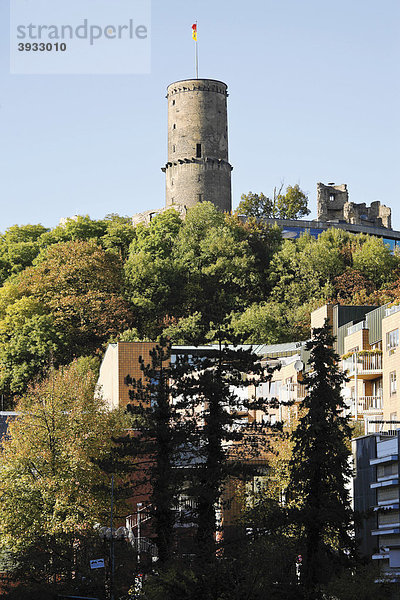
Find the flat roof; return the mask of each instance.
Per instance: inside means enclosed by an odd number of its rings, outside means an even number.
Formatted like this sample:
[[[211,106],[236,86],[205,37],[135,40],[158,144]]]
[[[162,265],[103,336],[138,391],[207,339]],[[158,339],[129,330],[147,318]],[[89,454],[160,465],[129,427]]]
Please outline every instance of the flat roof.
[[[273,225],[275,224],[284,229],[287,228],[316,229],[326,230],[332,228],[342,229],[349,232],[356,233],[362,233],[372,235],[379,237],[383,237],[400,241],[400,231],[393,230],[383,227],[378,227],[371,225],[367,225],[351,224],[344,221],[319,221],[315,220],[311,221],[305,220],[299,220],[264,218],[263,221],[269,224]]]

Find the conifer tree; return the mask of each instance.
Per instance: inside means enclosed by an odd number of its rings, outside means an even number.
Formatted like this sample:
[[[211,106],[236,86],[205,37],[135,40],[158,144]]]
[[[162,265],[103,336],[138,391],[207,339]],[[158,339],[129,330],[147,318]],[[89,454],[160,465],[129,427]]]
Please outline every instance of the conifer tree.
[[[220,343],[212,352],[192,364],[192,372],[177,382],[177,391],[185,402],[187,411],[195,416],[191,423],[191,453],[194,458],[191,468],[187,469],[190,482],[189,493],[197,501],[196,518],[197,525],[196,546],[196,554],[201,568],[214,562],[218,545],[216,541],[217,511],[225,484],[230,477],[246,478],[252,476],[257,469],[252,462],[268,444],[266,429],[261,423],[249,425],[247,419],[240,418],[240,413],[256,410],[268,412],[269,402],[260,397],[245,399],[238,397],[238,389],[258,384],[269,379],[270,375],[252,350],[233,349]]]
[[[194,552],[202,566],[214,562],[216,555],[216,513],[226,479],[252,470],[249,459],[257,454],[259,445],[264,443],[267,438],[264,433],[247,427],[247,421],[239,418],[239,411],[261,408],[263,401],[252,399],[247,401],[238,398],[235,388],[247,386],[265,380],[270,374],[264,375],[265,368],[261,364],[258,356],[250,351],[230,349],[222,346],[211,348],[201,356],[178,356],[170,363],[170,347],[160,344],[151,353],[151,364],[140,358],[143,377],[140,381],[128,378],[127,383],[132,386],[130,411],[138,417],[138,428],[132,441],[132,454],[142,458],[142,484],[147,483],[151,491],[148,512],[152,519],[152,527],[156,534],[160,563],[165,564],[172,558],[175,543],[177,498],[182,493],[192,500],[192,508],[186,512],[190,521],[196,521],[196,541]],[[243,381],[242,373],[250,374]]]
[[[135,415],[137,428],[134,435],[130,440],[133,456],[139,459],[139,467],[141,467],[141,476],[139,484],[150,492],[150,504],[147,508],[147,512],[152,518],[160,564],[164,564],[170,559],[173,547],[174,507],[178,487],[174,481],[176,473],[173,469],[176,459],[177,447],[179,443],[177,439],[177,423],[179,419],[175,405],[171,400],[170,386],[173,368],[170,364],[170,344],[163,341],[150,352],[151,364],[143,357],[138,358],[143,377],[138,380],[127,377],[127,384],[133,386],[129,393],[132,401],[127,410]]]
[[[303,378],[307,388],[307,395],[301,405],[302,416],[293,435],[294,447],[290,464],[291,472],[289,487],[290,496],[296,501],[297,507],[293,509],[295,520],[300,527],[302,543],[298,550],[303,556],[301,567],[301,580],[304,596],[307,600],[319,600],[322,596],[322,584],[341,566],[349,562],[353,543],[351,535],[353,515],[349,497],[349,480],[351,476],[349,440],[351,435],[348,417],[344,415],[345,404],[341,395],[341,387],[346,378],[337,368],[339,358],[332,348],[334,339],[327,321],[323,327],[313,330],[313,339],[305,346],[311,353],[309,363],[311,371]]]

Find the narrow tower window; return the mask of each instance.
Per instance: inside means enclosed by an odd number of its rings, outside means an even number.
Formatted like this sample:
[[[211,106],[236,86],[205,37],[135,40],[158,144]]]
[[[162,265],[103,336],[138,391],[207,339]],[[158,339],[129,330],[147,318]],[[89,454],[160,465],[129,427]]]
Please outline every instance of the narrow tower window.
[[[196,157],[199,158],[202,156],[202,151],[201,144],[196,144]]]
[[[176,124],[173,124],[173,129],[176,129]]]
[[[175,105],[175,99],[172,100],[172,105]]]
[[[172,151],[175,152],[175,145],[172,146]]]

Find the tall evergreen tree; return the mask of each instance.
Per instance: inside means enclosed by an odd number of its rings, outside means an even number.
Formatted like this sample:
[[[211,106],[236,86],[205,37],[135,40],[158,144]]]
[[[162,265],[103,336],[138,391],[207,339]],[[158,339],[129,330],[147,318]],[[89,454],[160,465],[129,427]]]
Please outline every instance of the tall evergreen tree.
[[[338,358],[333,349],[334,338],[326,321],[324,327],[313,330],[313,338],[305,347],[311,351],[309,373],[303,378],[307,388],[307,395],[301,405],[302,416],[293,435],[294,447],[290,463],[291,475],[289,490],[291,497],[297,501],[297,508],[293,509],[296,521],[300,527],[303,544],[304,561],[301,566],[301,580],[304,596],[307,600],[318,600],[322,598],[322,586],[340,565],[344,566],[350,560],[353,541],[351,536],[353,515],[349,497],[349,481],[351,474],[349,441],[351,434],[348,417],[344,415],[345,404],[341,395],[341,387],[346,378],[337,368]]]
[[[137,430],[132,440],[132,453],[142,457],[142,484],[148,484],[150,491],[150,504],[148,511],[151,516],[161,563],[166,564],[172,556],[175,546],[177,497],[182,493],[193,501],[195,507],[188,511],[191,522],[196,521],[196,543],[193,550],[202,566],[215,562],[217,546],[216,541],[217,512],[225,482],[229,477],[244,476],[246,472],[252,472],[251,459],[258,454],[260,444],[264,447],[267,437],[263,428],[257,431],[247,426],[247,421],[239,416],[241,411],[261,408],[264,402],[258,398],[246,400],[237,396],[237,388],[264,381],[270,374],[265,375],[259,357],[249,350],[234,350],[222,346],[210,348],[205,356],[178,356],[170,363],[170,348],[159,344],[151,353],[151,365],[141,357],[142,380],[126,380],[132,386],[130,411],[137,416]],[[242,373],[249,375],[243,380]]]
[[[196,517],[197,524],[196,553],[201,567],[212,564],[216,558],[217,545],[216,541],[217,511],[225,485],[229,478],[250,478],[259,467],[255,467],[252,459],[259,458],[260,453],[267,448],[269,437],[261,422],[250,424],[239,415],[254,410],[268,412],[269,404],[265,399],[259,397],[246,400],[238,390],[252,385],[256,385],[270,378],[259,358],[252,350],[233,349],[220,343],[211,352],[192,365],[192,372],[176,383],[177,391],[184,400],[188,411],[195,415],[191,425],[191,453],[195,459],[191,467],[187,469],[190,482],[189,493],[197,502]]]

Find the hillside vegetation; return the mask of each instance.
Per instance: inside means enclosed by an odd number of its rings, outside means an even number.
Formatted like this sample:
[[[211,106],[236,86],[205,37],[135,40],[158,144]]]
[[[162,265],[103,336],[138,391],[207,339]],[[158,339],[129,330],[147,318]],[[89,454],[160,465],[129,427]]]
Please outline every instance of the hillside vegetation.
[[[203,203],[190,210],[184,223],[172,208],[152,220],[149,226],[140,224],[133,228],[129,218],[112,215],[97,221],[83,215],[51,230],[39,225],[12,226],[0,237],[0,392],[10,407],[14,397],[24,392],[29,382],[42,376],[49,366],[67,364],[79,356],[101,356],[108,342],[118,340],[156,339],[165,333],[176,343],[198,344],[220,338],[243,343],[275,343],[308,338],[311,311],[327,301],[349,304],[381,304],[400,299],[400,257],[389,250],[380,239],[334,229],[324,232],[317,240],[306,234],[297,240],[283,240],[279,228],[267,226],[251,218],[243,222],[236,216],[221,214],[211,203]]]

